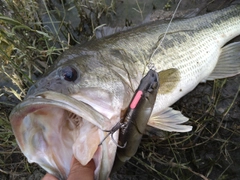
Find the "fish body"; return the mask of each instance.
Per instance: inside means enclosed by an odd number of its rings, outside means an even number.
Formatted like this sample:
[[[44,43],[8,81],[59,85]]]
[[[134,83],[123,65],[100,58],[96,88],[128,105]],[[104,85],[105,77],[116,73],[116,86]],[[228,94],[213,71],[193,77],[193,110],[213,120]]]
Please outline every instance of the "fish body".
[[[172,23],[166,35],[167,24],[161,24],[154,22],[100,39],[91,41],[83,45],[74,47],[64,52],[59,59],[40,80],[31,87],[24,101],[14,108],[10,116],[12,127],[18,143],[29,162],[36,162],[46,170],[60,179],[66,179],[69,173],[72,154],[84,165],[93,158],[96,166],[95,179],[107,179],[112,167],[116,151],[116,146],[109,137],[99,146],[100,141],[108,134],[102,130],[109,130],[120,121],[140,81],[148,73],[148,64],[154,64],[155,70],[159,75],[160,86],[152,114],[149,120],[148,125],[167,131],[188,132],[193,128],[187,125],[181,125],[189,119],[179,112],[168,107],[174,103],[180,98],[195,88],[200,82],[233,76],[240,73],[240,42],[224,45],[233,38],[240,35],[240,4],[236,4],[225,9],[194,18],[176,21]],[[118,139],[117,131],[113,138]]]

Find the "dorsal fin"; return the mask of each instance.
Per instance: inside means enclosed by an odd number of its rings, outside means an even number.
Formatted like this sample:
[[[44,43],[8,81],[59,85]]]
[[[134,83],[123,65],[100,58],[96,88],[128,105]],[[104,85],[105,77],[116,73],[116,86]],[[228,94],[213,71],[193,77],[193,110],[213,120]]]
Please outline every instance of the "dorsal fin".
[[[223,47],[222,50],[221,54],[220,54],[218,62],[214,70],[213,71],[207,79],[207,80],[211,80],[225,78],[229,77],[234,76],[240,73],[240,42],[234,42]]]

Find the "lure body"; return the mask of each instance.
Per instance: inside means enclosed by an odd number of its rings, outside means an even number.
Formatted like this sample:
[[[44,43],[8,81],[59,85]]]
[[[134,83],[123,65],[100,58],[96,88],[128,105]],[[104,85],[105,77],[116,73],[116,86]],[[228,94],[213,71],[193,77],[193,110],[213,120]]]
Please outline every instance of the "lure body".
[[[122,124],[123,124],[120,129],[119,140],[119,145],[123,147],[118,147],[113,168],[112,167],[112,172],[116,171],[120,167],[135,154],[141,141],[141,139],[147,125],[147,123],[151,115],[155,102],[159,87],[159,83],[158,74],[154,70],[150,69],[146,76],[142,79],[132,99],[123,119]]]

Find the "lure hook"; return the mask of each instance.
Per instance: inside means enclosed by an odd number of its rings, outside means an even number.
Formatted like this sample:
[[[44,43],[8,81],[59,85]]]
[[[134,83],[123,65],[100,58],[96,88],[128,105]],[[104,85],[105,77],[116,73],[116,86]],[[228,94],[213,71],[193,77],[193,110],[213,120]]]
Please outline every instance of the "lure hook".
[[[98,146],[102,145],[102,143],[106,140],[109,135],[111,135],[111,138],[113,142],[117,147],[121,148],[125,148],[127,143],[126,141],[125,144],[122,146],[118,144],[118,141],[117,143],[113,136],[114,133],[118,130],[126,127],[126,124],[124,123],[119,122],[114,126],[113,126],[111,130],[104,130],[102,131],[109,132],[99,144]]]

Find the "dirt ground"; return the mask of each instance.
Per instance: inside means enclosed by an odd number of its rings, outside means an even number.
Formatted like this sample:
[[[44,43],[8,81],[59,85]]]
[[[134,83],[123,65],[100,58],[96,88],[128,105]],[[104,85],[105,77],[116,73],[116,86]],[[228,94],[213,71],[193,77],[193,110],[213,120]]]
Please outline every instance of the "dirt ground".
[[[149,133],[143,137],[137,154],[116,173],[111,176],[112,180],[124,179],[126,180],[169,179],[214,179],[224,180],[230,179],[235,180],[240,179],[240,157],[239,153],[240,143],[240,75],[234,77],[222,80],[216,80],[212,82],[201,83],[191,92],[185,96],[172,106],[173,108],[181,111],[185,116],[190,118],[190,123],[194,128],[192,132],[180,134],[178,133],[166,133],[162,132]],[[113,27],[134,26],[153,19],[168,20],[178,1],[179,0],[171,1],[168,12],[164,9],[169,1],[151,1],[144,3],[146,1],[139,1],[138,5],[133,1],[117,1],[116,14],[113,18],[106,17],[101,19],[102,23],[108,22],[109,27],[107,34],[111,33]],[[183,0],[179,9],[179,13],[176,18],[186,18],[214,11],[228,6],[232,2],[228,0]],[[23,172],[5,173],[15,169],[8,168],[4,169],[5,165],[0,167],[0,179],[18,179],[39,180],[46,172],[40,168],[35,164],[29,164],[30,168],[25,168],[30,171]],[[8,94],[1,87],[0,92],[0,102],[10,103],[7,105],[1,105],[0,111],[10,111],[17,101],[17,99]],[[0,87],[9,86],[16,88],[4,74],[0,74]],[[22,155],[19,159],[19,152],[11,156],[13,164],[21,161],[25,161]],[[236,37],[233,41],[239,41],[240,37]],[[155,135],[161,133],[161,137]],[[5,158],[8,155],[2,154]],[[75,23],[79,22],[76,19]],[[23,165],[23,162],[18,165]]]

